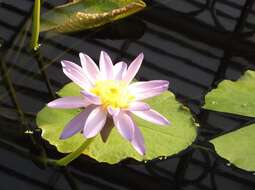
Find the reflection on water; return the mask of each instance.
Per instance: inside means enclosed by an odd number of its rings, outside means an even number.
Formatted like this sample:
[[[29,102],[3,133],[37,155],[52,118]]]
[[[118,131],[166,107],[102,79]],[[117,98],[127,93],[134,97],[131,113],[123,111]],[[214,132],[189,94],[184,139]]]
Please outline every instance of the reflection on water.
[[[255,69],[254,60],[255,56],[254,34],[255,24],[253,0],[240,1],[190,0],[174,0],[148,1],[149,6],[146,10],[127,19],[90,31],[81,32],[70,35],[53,35],[45,33],[41,36],[41,49],[40,54],[31,54],[28,49],[30,19],[33,1],[1,0],[0,5],[0,60],[1,64],[0,75],[0,122],[0,149],[1,153],[0,176],[2,182],[1,189],[113,189],[202,189],[255,189],[255,179],[253,175],[230,166],[212,152],[212,147],[206,141],[220,134],[243,126],[250,118],[240,117],[201,110],[204,94],[223,79],[237,79],[247,69]],[[65,59],[79,62],[77,54],[81,51],[85,52],[96,61],[101,50],[105,50],[113,57],[115,62],[121,59],[129,61],[142,51],[145,55],[145,61],[138,77],[144,80],[161,79],[170,80],[170,89],[176,94],[179,100],[190,107],[200,122],[201,126],[196,144],[191,148],[172,158],[154,160],[145,164],[138,164],[128,160],[113,166],[97,163],[89,158],[83,157],[74,162],[67,168],[46,168],[33,159],[33,155],[56,157],[61,156],[54,148],[40,138],[40,130],[35,128],[35,115],[45,104],[54,98],[56,91],[69,81],[61,72],[60,60]],[[43,12],[52,7],[65,1],[56,1],[48,0],[43,3]],[[201,149],[200,145],[206,148]]]

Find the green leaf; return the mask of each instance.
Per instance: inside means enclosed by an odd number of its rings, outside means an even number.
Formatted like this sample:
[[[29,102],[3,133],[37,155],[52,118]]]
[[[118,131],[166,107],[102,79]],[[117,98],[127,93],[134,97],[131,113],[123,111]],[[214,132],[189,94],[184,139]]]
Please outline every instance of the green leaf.
[[[98,135],[95,139],[83,153],[101,162],[105,162],[110,164],[114,164],[126,158],[133,158],[139,161],[152,159],[163,156],[170,156],[176,154],[185,149],[196,139],[196,125],[192,116],[188,108],[185,107],[176,101],[174,95],[168,91],[159,96],[147,100],[151,107],[159,112],[171,121],[171,125],[167,126],[158,126],[143,120],[136,117],[134,118],[137,125],[141,130],[145,140],[146,152],[146,156],[142,157],[136,152],[128,141],[122,138],[114,127],[106,143],[102,142],[100,135]],[[42,135],[44,139],[48,140],[51,144],[56,146],[59,151],[65,153],[71,152],[78,148],[84,141],[83,135],[78,134],[66,140],[60,140],[59,137],[64,127],[80,110],[75,110],[53,109],[46,107],[37,114],[37,124],[42,130]],[[79,95],[80,93],[80,88],[73,83],[69,83],[57,93],[62,96]]]
[[[216,152],[222,157],[226,159],[231,163],[240,168],[249,171],[255,171],[255,161],[254,163],[255,157],[255,124],[254,124],[247,126],[230,133],[227,134],[216,138],[210,141],[214,144]]]
[[[81,0],[66,4],[65,5],[59,6],[51,10],[41,17],[41,31],[50,31],[66,33],[71,32],[79,31],[92,28],[101,26],[107,23],[126,17],[139,11],[143,9],[147,5],[141,0]]]
[[[80,95],[81,88],[79,86],[72,82],[71,82],[67,84],[63,87],[63,88],[58,91],[57,93],[60,97],[69,96],[75,96]]]
[[[219,84],[217,88],[208,93],[205,98],[205,103],[204,108],[207,109],[217,111],[230,113],[247,116],[254,117],[255,117],[255,71],[252,71],[248,70],[238,81],[234,82],[229,80],[225,80]]]

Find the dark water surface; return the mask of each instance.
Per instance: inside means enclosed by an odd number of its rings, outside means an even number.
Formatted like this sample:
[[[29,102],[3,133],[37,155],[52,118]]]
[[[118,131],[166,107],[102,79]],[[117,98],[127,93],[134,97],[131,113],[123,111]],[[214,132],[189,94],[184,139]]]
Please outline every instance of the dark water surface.
[[[45,168],[33,160],[33,155],[41,154],[45,151],[49,157],[56,157],[61,156],[54,148],[40,138],[40,131],[35,129],[35,115],[48,102],[54,98],[56,91],[69,81],[61,71],[60,60],[65,59],[79,62],[78,53],[84,52],[91,56],[94,60],[98,60],[100,51],[105,50],[110,54],[114,61],[123,60],[130,61],[142,51],[145,55],[145,60],[139,74],[139,78],[144,80],[163,79],[170,81],[170,90],[176,94],[179,101],[190,107],[197,119],[201,124],[196,144],[203,144],[210,147],[205,141],[227,132],[241,127],[251,120],[248,118],[202,110],[201,106],[204,100],[204,95],[220,81],[224,79],[238,79],[243,72],[248,69],[255,69],[255,7],[253,0],[172,0],[148,1],[148,8],[138,14],[123,20],[89,32],[82,32],[71,35],[64,35],[50,36],[45,34],[41,36],[41,46],[40,55],[33,56],[28,50],[28,42],[31,35],[29,29],[33,0],[0,0],[0,61],[1,65],[0,88],[0,190],[10,190],[14,189],[25,190],[33,190],[106,189],[148,189],[221,190],[229,189],[236,190],[255,190],[255,176],[231,166],[214,154],[207,151],[195,148],[191,148],[174,157],[164,160],[154,160],[146,164],[126,161],[116,165],[100,164],[82,155],[67,168],[62,169],[49,167]],[[47,0],[43,5],[43,12],[66,1]],[[26,129],[20,119],[26,122],[34,132],[33,136],[36,141],[31,140],[31,134],[25,134]]]

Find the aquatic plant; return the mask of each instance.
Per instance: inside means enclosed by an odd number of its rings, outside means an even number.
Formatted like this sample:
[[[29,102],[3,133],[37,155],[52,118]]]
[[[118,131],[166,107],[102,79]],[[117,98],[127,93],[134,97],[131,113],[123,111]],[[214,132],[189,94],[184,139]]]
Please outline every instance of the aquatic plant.
[[[206,95],[204,108],[210,110],[246,116],[253,118],[253,122],[249,122],[242,127],[242,128],[228,133],[215,138],[210,141],[214,146],[217,153],[222,157],[226,159],[231,163],[240,168],[249,171],[255,171],[255,161],[254,163],[255,155],[255,126],[254,122],[255,114],[255,71],[248,70],[238,81],[225,80],[220,83],[216,89],[214,89]]]
[[[68,157],[56,162],[59,165],[66,165],[82,153],[86,154],[100,162],[105,162],[113,164],[127,158],[133,158],[140,161],[145,160],[150,160],[157,157],[164,157],[173,155],[188,147],[193,142],[196,137],[196,125],[189,109],[185,107],[175,100],[175,96],[171,92],[167,91],[168,87],[168,81],[161,80],[143,81],[132,81],[139,69],[143,59],[143,54],[141,54],[128,66],[123,62],[118,62],[114,66],[109,56],[105,52],[101,52],[99,65],[100,70],[92,59],[87,55],[80,53],[82,67],[70,61],[62,61],[63,71],[73,82],[68,84],[61,89],[57,94],[62,97],[47,104],[48,106],[38,113],[37,118],[37,124],[42,130],[42,136],[52,144],[56,146],[59,151],[65,153],[71,153]],[[165,127],[160,127],[157,125],[168,125]]]
[[[168,89],[169,82],[164,80],[155,80],[143,82],[137,82],[131,83],[138,71],[142,63],[143,57],[143,53],[139,54],[127,69],[127,63],[119,62],[113,65],[112,60],[106,52],[102,51],[100,56],[99,69],[93,60],[87,55],[80,53],[80,56],[82,67],[79,66],[69,61],[62,61],[63,71],[71,80],[82,88],[81,96],[72,96],[60,98],[48,103],[48,107],[69,109],[76,108],[86,108],[69,122],[63,131],[60,138],[65,139],[70,137],[79,132],[82,132],[86,139],[91,138],[101,132],[102,137],[106,140],[111,129],[112,121],[120,134],[126,139],[130,141],[133,146],[141,155],[145,154],[144,140],[139,128],[136,125],[132,118],[133,114],[143,119],[159,125],[169,125],[169,121],[155,110],[151,109],[149,105],[141,101],[148,98],[159,95]]]

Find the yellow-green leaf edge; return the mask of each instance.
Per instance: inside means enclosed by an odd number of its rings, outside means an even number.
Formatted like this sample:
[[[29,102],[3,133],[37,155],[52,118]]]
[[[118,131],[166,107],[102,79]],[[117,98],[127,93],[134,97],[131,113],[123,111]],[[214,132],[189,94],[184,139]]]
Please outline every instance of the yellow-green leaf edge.
[[[218,154],[222,157],[226,159],[231,163],[237,167],[248,171],[255,171],[255,124],[252,124],[247,126],[227,134],[216,138],[210,141],[214,146],[217,153]]]
[[[210,92],[205,96],[205,104],[203,108],[216,111],[229,113],[246,116],[253,117],[255,117],[255,71],[247,70],[244,75],[238,80],[237,81],[225,80],[219,83],[218,87]]]

